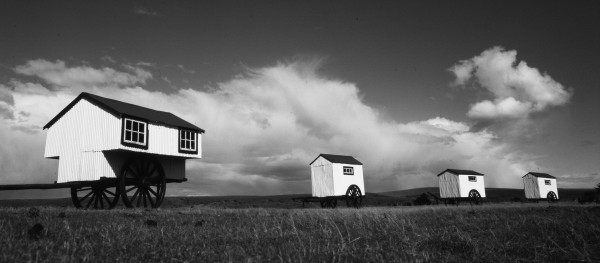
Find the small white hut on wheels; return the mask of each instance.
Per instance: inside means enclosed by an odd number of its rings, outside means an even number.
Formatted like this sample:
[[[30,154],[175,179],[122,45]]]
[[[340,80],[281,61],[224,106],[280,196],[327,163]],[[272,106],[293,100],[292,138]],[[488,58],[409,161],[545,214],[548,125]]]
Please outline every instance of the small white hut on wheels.
[[[321,154],[310,163],[311,169],[312,196],[320,198],[329,197],[337,197],[341,196],[345,198],[348,203],[348,206],[352,206],[358,207],[365,193],[363,174],[363,164],[351,156],[327,154]],[[329,203],[333,208],[336,204]],[[331,199],[332,202],[337,199]],[[355,202],[351,205],[350,202]]]
[[[76,207],[113,208],[121,197],[126,207],[139,206],[159,207],[164,198],[166,182],[185,182],[185,159],[201,158],[201,136],[204,130],[172,114],[102,97],[83,92],[43,127],[48,130],[44,157],[59,160],[57,183],[72,182],[86,182],[71,188],[71,196]]]
[[[478,203],[480,199],[486,197],[484,179],[484,174],[479,173],[471,170],[447,169],[437,175],[439,180],[440,197],[443,199],[453,199],[468,198]]]
[[[557,181],[555,177],[546,173],[529,172],[521,178],[523,178],[525,197],[528,199],[546,199],[551,202],[558,200]]]

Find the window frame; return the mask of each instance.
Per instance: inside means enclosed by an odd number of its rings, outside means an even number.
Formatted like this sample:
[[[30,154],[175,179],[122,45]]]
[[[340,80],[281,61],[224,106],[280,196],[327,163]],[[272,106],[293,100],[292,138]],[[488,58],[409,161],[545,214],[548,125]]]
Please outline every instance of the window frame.
[[[121,144],[125,146],[148,150],[149,140],[149,124],[147,120],[130,116],[122,116],[121,139]],[[141,123],[145,124],[144,138],[144,144],[130,140],[126,140],[126,123],[128,120],[132,121],[132,126],[134,122]],[[133,131],[133,129],[131,129],[132,134],[134,132],[140,134],[141,131]]]
[[[343,166],[343,174],[346,175],[354,175],[354,167],[350,166]],[[350,169],[349,170],[347,173],[346,169]]]
[[[189,129],[179,128],[178,131],[178,136],[177,145],[178,151],[179,153],[192,154],[197,154],[198,152],[198,144],[200,133],[197,131]],[[182,148],[181,145],[182,140],[186,140],[191,142],[194,144],[189,144],[194,146],[194,149],[187,148]],[[194,139],[182,139],[182,136],[183,132],[189,132],[189,133],[194,135]]]
[[[468,181],[471,182],[477,182],[477,176],[473,175],[468,175]]]
[[[551,180],[543,180],[545,181],[545,185],[551,185]]]

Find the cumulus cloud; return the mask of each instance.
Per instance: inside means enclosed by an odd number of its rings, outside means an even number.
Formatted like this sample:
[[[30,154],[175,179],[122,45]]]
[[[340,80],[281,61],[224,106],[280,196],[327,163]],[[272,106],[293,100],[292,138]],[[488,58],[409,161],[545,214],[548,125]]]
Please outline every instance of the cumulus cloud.
[[[488,91],[492,99],[480,101],[472,105],[467,114],[470,118],[481,120],[521,119],[526,118],[532,113],[545,111],[550,107],[563,105],[568,102],[572,94],[548,75],[530,66],[524,61],[517,62],[515,49],[507,51],[500,47],[493,47],[470,59],[461,61],[449,69],[455,76],[454,85],[464,86],[472,81],[478,86]]]
[[[488,131],[471,131],[469,124],[440,117],[406,123],[400,123],[382,118],[377,109],[366,104],[359,89],[355,84],[319,75],[320,61],[292,61],[261,68],[249,69],[243,74],[216,85],[209,91],[182,89],[169,93],[148,90],[130,85],[132,81],[112,82],[108,85],[98,85],[109,82],[97,81],[77,87],[67,86],[55,90],[51,85],[62,85],[78,67],[67,67],[59,62],[49,63],[62,70],[33,70],[40,60],[36,60],[17,67],[20,74],[36,76],[50,86],[16,80],[1,86],[3,101],[9,101],[10,114],[20,116],[18,120],[7,118],[0,120],[4,128],[0,146],[8,155],[28,155],[12,167],[1,166],[0,173],[3,181],[19,176],[20,166],[35,165],[43,153],[44,133],[26,134],[14,127],[26,125],[40,128],[82,91],[160,110],[169,111],[207,130],[203,140],[204,159],[190,160],[187,165],[189,182],[176,187],[181,193],[196,194],[277,194],[310,192],[310,171],[308,163],[320,153],[328,153],[352,155],[365,164],[367,191],[372,192],[426,186],[435,186],[437,182],[436,174],[448,167],[473,169],[486,173],[486,185],[492,186],[516,187],[520,185],[519,177],[532,165],[506,145],[497,142],[496,135]],[[14,140],[26,144],[36,144],[33,148],[5,148],[4,142]],[[89,72],[105,72],[101,69],[88,68]],[[26,139],[22,136],[34,136],[35,140]],[[131,73],[113,71],[115,75]],[[73,82],[81,84],[78,78],[72,78]],[[43,73],[51,71],[51,77]]]

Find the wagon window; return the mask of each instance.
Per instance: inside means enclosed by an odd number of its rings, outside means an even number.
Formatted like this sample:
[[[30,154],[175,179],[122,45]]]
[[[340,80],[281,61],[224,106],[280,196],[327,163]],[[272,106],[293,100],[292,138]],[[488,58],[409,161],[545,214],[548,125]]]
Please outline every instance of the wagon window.
[[[147,128],[147,123],[137,120],[127,118],[123,118],[123,134],[122,139],[124,144],[128,146],[147,148],[147,137],[148,133]]]
[[[179,129],[179,152],[186,153],[197,153],[198,151],[197,147],[198,137],[196,132],[194,131],[185,130],[181,129],[180,131]]]
[[[551,181],[549,180],[545,180],[545,185],[551,185]]]
[[[476,182],[477,181],[477,177],[475,176],[468,176],[469,183],[470,182]]]
[[[354,175],[353,167],[347,166],[345,166],[344,165],[343,170],[344,175]]]

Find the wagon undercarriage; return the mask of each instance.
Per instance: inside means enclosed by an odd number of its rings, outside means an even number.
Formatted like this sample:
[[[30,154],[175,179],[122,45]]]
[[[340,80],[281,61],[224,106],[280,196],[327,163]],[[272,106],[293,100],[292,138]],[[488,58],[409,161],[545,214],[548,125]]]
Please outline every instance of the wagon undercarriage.
[[[345,202],[348,207],[361,208],[364,197],[359,187],[355,185],[350,185],[348,188],[345,195],[336,196],[318,197],[309,197],[293,198],[293,200],[300,201],[302,202],[303,207],[305,207],[307,203],[315,202],[319,202],[322,208],[336,208],[338,201]]]
[[[158,208],[163,202],[166,190],[166,183],[179,183],[187,181],[185,178],[181,179],[172,179],[166,178],[164,170],[159,160],[153,157],[141,154],[132,156],[125,162],[116,178],[109,178],[103,177],[98,180],[92,181],[82,181],[48,184],[0,185],[0,190],[17,190],[70,188],[71,196],[72,201],[75,207],[87,209],[110,209],[116,207],[120,198],[124,205],[129,208],[136,207],[147,207]]]

